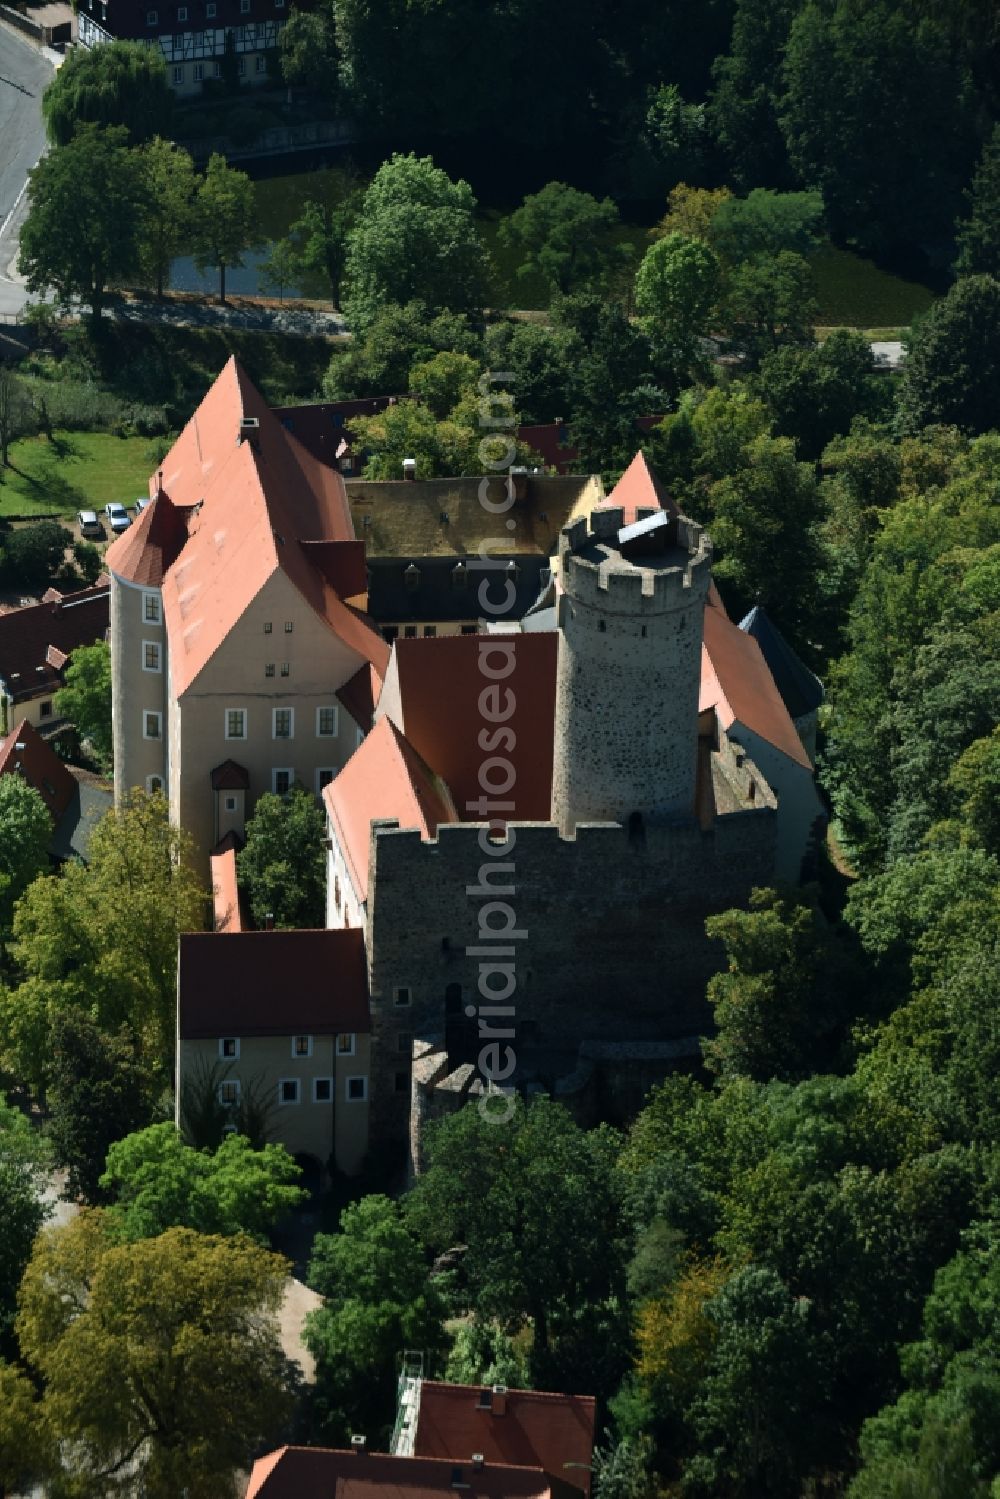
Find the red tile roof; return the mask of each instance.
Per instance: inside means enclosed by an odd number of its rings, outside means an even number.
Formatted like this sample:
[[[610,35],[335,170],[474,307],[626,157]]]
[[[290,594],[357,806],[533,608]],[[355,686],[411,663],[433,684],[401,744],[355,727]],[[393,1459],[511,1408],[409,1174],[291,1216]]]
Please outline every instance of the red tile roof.
[[[579,1488],[536,1467],[520,1467],[487,1463],[478,1469],[469,1460],[460,1465],[446,1459],[393,1456],[385,1454],[286,1446],[258,1460],[254,1465],[245,1499],[442,1499],[442,1495],[467,1499],[580,1499]]]
[[[168,570],[180,553],[187,539],[187,519],[189,512],[174,505],[167,494],[158,493],[127,530],[116,537],[107,550],[105,560],[111,571],[124,580],[144,587],[159,589]]]
[[[48,659],[53,646],[65,660],[75,648],[105,639],[109,623],[109,589],[105,587],[82,590],[62,596],[61,601],[26,606],[0,616],[0,677],[15,702],[55,690],[61,685],[61,670]]]
[[[328,574],[344,572],[353,588],[356,559],[332,565],[326,548],[315,553],[320,566],[311,559],[309,543],[355,542],[342,476],[312,456],[281,424],[234,358],[230,359],[168,454],[163,466],[163,488],[175,506],[190,510],[187,540],[163,580],[164,615],[171,646],[172,686],[178,697],[191,684],[267,580],[279,567],[329,628],[355,652],[359,668],[364,661],[384,672],[389,650],[378,629],[339,595]]]
[[[365,665],[337,691],[337,696],[357,725],[366,733],[370,730],[382,685],[382,679],[372,666]]]
[[[621,508],[625,511],[624,524],[631,524],[640,518],[638,512],[664,509],[675,515],[680,513],[675,502],[657,478],[644,453],[639,450],[610,494],[600,504],[604,506]]]
[[[210,1038],[225,1035],[253,1035],[332,1034],[343,1031],[366,1032],[370,1030],[366,957],[361,929],[344,930],[254,931],[183,934],[179,940],[178,1019],[180,1039]]]
[[[502,799],[513,803],[511,810],[499,815],[511,821],[549,821],[551,800],[557,633],[549,632],[397,639],[379,711],[388,713],[420,756],[447,784],[461,821],[485,821],[475,808],[483,795],[479,771],[490,755],[479,746],[479,733],[487,726],[479,699],[484,690],[500,689],[495,706],[502,712],[508,704],[504,689],[509,689],[514,699],[512,715],[505,726],[514,732],[515,742],[507,755],[514,770],[514,787]],[[511,674],[495,682],[483,670],[500,673],[512,661]]]
[[[589,1492],[595,1425],[595,1402],[594,1397],[515,1390],[509,1390],[502,1398],[477,1386],[425,1381],[421,1382],[414,1449],[415,1455],[468,1461],[473,1453],[481,1453],[488,1464],[499,1463],[542,1468]]]
[[[247,791],[249,787],[249,773],[246,768],[240,765],[231,758],[227,758],[212,770],[210,774],[211,786],[213,791],[227,790],[238,790]]]
[[[236,849],[234,836],[229,834],[226,848],[220,843],[210,857],[210,863],[213,905],[213,924],[216,932],[242,932],[244,928],[237,880]]]
[[[0,738],[0,774],[18,774],[38,792],[55,821],[62,817],[76,791],[76,782],[63,762],[27,721],[22,721],[4,738]]]
[[[447,788],[425,764],[388,717],[381,718],[340,773],[324,790],[324,799],[357,896],[361,902],[367,901],[371,821],[375,818],[396,819],[402,829],[417,829],[426,840],[435,837],[438,825],[459,820]]]
[[[730,620],[716,593],[705,609],[699,711],[714,709],[726,731],[737,720],[807,770],[812,768],[809,758],[756,641]]]

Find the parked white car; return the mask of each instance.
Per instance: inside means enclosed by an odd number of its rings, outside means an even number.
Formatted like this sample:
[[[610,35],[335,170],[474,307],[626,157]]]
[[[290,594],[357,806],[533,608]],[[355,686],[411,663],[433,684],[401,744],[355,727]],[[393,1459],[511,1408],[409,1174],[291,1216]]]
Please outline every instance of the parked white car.
[[[89,510],[81,510],[77,516],[78,523],[81,535],[85,537],[92,536],[101,537],[104,533],[96,512]]]
[[[105,507],[105,515],[112,531],[116,534],[123,532],[131,523],[130,518],[123,504],[116,502],[109,502]]]
[[[134,508],[137,519],[142,513],[152,502],[151,497],[147,496],[145,497],[138,497],[135,501]]]

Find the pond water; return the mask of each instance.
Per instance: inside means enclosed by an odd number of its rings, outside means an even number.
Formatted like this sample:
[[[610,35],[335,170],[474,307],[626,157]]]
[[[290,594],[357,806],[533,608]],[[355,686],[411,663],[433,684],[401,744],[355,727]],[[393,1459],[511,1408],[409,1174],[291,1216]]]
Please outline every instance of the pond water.
[[[269,251],[265,249],[246,253],[244,266],[237,268],[226,268],[226,294],[243,295],[277,295],[277,291],[260,285],[259,267],[267,258]],[[198,271],[191,257],[181,257],[172,262],[170,276],[170,286],[173,290],[202,293],[210,295],[219,293],[219,275],[217,270],[211,269],[205,272]],[[283,289],[283,296],[317,295],[315,291],[310,293],[294,285]]]

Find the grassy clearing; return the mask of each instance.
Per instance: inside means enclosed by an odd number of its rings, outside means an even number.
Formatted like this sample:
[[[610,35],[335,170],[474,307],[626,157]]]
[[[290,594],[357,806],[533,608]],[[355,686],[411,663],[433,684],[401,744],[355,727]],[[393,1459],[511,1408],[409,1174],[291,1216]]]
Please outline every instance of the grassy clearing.
[[[910,323],[915,315],[926,310],[934,300],[934,295],[927,287],[882,270],[873,263],[844,250],[826,244],[814,255],[813,264],[817,280],[820,308],[817,323],[826,326],[848,326],[894,334]]]
[[[0,515],[36,515],[72,519],[77,510],[87,508],[98,510],[113,499],[130,506],[137,496],[148,493],[150,441],[145,438],[121,438],[108,433],[55,430],[52,438],[28,437],[11,444],[9,468],[3,472],[0,487]]]

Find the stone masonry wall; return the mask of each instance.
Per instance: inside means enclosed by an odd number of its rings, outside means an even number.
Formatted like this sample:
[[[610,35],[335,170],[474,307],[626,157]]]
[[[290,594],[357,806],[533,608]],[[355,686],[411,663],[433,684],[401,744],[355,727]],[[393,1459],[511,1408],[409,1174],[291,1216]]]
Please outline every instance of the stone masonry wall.
[[[515,1038],[498,1037],[498,1045],[573,1056],[583,1040],[660,1040],[700,1034],[706,1027],[705,983],[722,958],[703,933],[706,915],[745,902],[752,887],[770,882],[774,860],[775,816],[773,805],[718,818],[709,832],[691,823],[647,828],[639,839],[617,824],[580,826],[570,839],[548,824],[512,825],[513,847],[490,856],[485,828],[444,825],[433,843],[384,823],[374,826],[368,942],[373,1022],[372,1143],[407,1141],[409,1097],[397,1084],[401,1036],[449,1031],[452,1041],[465,1024],[467,1055],[454,1054],[455,1065],[478,1055],[483,1014],[466,1021],[465,1008],[513,1003],[516,1016],[485,1019],[498,1031],[513,1025]],[[484,980],[498,994],[495,1002],[481,997],[484,968],[512,963],[516,990],[505,999],[506,974],[501,966]],[[511,926],[518,935],[501,942],[494,929]]]

